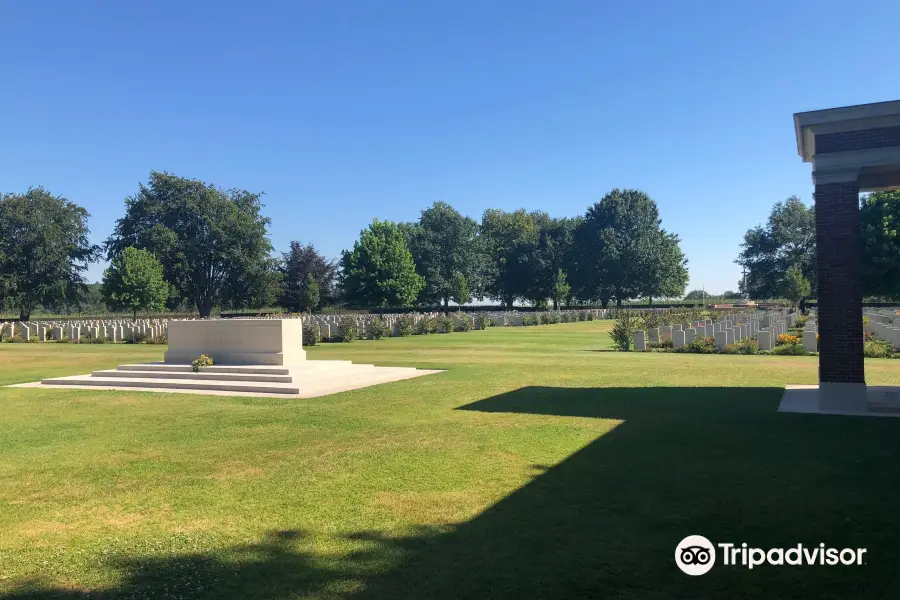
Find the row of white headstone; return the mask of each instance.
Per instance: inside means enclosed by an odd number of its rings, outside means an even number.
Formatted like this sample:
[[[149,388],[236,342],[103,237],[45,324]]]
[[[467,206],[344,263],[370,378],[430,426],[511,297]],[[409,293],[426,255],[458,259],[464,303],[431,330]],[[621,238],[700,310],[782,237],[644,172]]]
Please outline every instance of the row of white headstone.
[[[868,317],[867,322],[864,318],[864,328],[866,332],[871,333],[882,339],[889,341],[895,348],[900,347],[900,318],[897,308],[888,308],[868,309],[864,311],[864,317]]]
[[[28,342],[34,341],[45,342],[66,340],[77,343],[92,339],[103,338],[110,343],[133,341],[137,338],[154,339],[167,334],[168,319],[141,319],[137,321],[116,319],[106,320],[35,321],[0,323],[0,341],[16,336]]]
[[[338,314],[322,315],[305,315],[301,317],[305,325],[314,324],[318,326],[323,339],[329,339],[340,335],[341,324],[347,319],[354,321],[361,332],[365,332],[373,319],[379,316],[388,328],[392,331],[392,335],[399,335],[399,321],[401,317],[412,317],[415,325],[427,317],[440,317],[443,313],[431,313],[397,314],[385,315],[349,313],[342,315]],[[523,326],[525,313],[514,311],[506,312],[485,312],[491,322],[491,326],[497,327],[512,326]],[[468,320],[471,328],[475,329],[477,313],[451,311],[448,315],[455,319],[456,325],[460,325],[464,320]],[[564,311],[570,314],[590,313],[594,319],[603,319],[608,317],[608,311],[604,309],[582,309],[574,311]]]
[[[695,339],[711,337],[715,340],[715,346],[719,349],[747,338],[756,337],[761,350],[771,350],[776,344],[778,335],[785,333],[795,322],[796,314],[785,310],[724,316],[719,322],[709,318],[692,323],[678,324],[634,332],[634,348],[638,351],[647,350],[650,344],[658,344],[671,341],[674,348],[679,348],[692,343]]]

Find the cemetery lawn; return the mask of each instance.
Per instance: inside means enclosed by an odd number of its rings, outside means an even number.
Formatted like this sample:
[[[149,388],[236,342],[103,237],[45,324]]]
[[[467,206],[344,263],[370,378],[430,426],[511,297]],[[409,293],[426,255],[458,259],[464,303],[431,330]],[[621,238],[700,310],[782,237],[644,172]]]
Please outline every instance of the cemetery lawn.
[[[888,598],[900,588],[895,552],[900,545],[900,420],[775,413],[785,383],[816,383],[816,358],[610,352],[609,322],[597,321],[325,345],[307,350],[310,359],[334,359],[447,369],[444,373],[321,398],[304,400],[42,389],[0,388],[0,598],[418,598],[621,598]],[[720,561],[705,577],[687,577],[674,566],[674,547],[688,534],[763,548],[809,546],[867,548],[866,565],[847,567],[724,567]],[[160,359],[165,347],[0,343],[0,385]],[[872,384],[900,384],[899,360],[866,360],[867,378]]]

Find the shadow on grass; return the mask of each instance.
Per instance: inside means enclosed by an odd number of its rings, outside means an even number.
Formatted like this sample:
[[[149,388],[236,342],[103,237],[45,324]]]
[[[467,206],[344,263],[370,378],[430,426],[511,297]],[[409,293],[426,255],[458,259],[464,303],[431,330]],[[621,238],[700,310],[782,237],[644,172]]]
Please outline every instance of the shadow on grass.
[[[527,387],[460,407],[463,411],[609,419],[622,422],[557,465],[532,464],[533,479],[471,520],[446,530],[419,529],[403,537],[388,537],[377,531],[364,531],[348,536],[367,549],[338,560],[327,561],[296,550],[299,532],[276,532],[262,545],[230,550],[248,558],[236,564],[205,555],[120,565],[126,582],[115,590],[92,593],[91,598],[238,598],[349,597],[358,600],[409,598],[515,598],[886,598],[900,583],[893,561],[900,539],[899,423],[892,419],[860,419],[775,413],[782,392],[781,388],[561,388]],[[860,567],[763,567],[752,570],[718,565],[704,577],[687,577],[674,564],[674,546],[688,534],[764,548],[804,545],[868,548],[868,563]],[[72,592],[39,591],[11,595],[7,598],[85,597]],[[362,583],[362,592],[340,591],[349,580]]]

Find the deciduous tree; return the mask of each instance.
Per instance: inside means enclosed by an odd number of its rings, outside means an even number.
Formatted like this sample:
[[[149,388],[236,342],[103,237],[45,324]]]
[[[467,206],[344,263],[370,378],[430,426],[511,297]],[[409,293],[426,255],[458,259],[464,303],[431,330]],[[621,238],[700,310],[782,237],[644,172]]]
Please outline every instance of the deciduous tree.
[[[454,290],[454,275],[459,272],[464,275],[471,291],[483,295],[485,262],[483,247],[478,235],[478,226],[475,220],[463,215],[447,203],[437,202],[422,212],[419,221],[413,224],[405,224],[403,228],[407,235],[407,241],[419,274],[424,277],[426,283],[420,297],[422,304],[442,303],[446,309]]]
[[[746,286],[741,282],[742,291],[752,298],[772,298],[779,297],[788,268],[796,266],[810,283],[814,294],[816,288],[815,245],[815,218],[814,207],[808,207],[795,195],[785,201],[776,203],[773,207],[766,224],[753,227],[746,232],[740,254],[735,262],[747,270]]]
[[[861,217],[863,242],[862,269],[866,294],[900,299],[900,191],[877,192],[863,196],[861,204]]]
[[[782,283],[781,291],[782,295],[796,305],[801,299],[809,297],[811,288],[809,282],[804,276],[801,269],[797,266],[792,266],[788,268]]]
[[[487,295],[511,308],[516,300],[528,297],[529,275],[532,270],[528,264],[528,254],[533,250],[538,238],[533,217],[522,209],[512,212],[507,212],[497,209],[487,209],[482,217],[481,234],[484,239],[485,249],[488,260],[488,278]]]
[[[136,194],[126,199],[126,215],[118,220],[114,231],[106,243],[108,259],[113,260],[131,246],[151,251],[162,263],[167,281],[175,292],[169,299],[171,305],[184,299],[195,305],[202,317],[208,317],[215,305],[235,307],[258,302],[260,298],[269,295],[273,285],[274,274],[267,231],[270,220],[261,214],[261,194],[237,189],[225,190],[201,181],[179,177],[167,173],[151,172],[148,184],[141,184]]]
[[[554,298],[554,308],[559,309],[561,305],[567,302],[571,295],[571,285],[568,283],[566,274],[563,269],[558,269],[554,285],[553,300]]]
[[[320,286],[312,273],[308,273],[303,287],[302,300],[303,298],[304,309],[311,313],[320,305]]]
[[[415,265],[403,232],[395,223],[375,219],[367,229],[362,231],[352,250],[342,252],[340,281],[347,300],[352,305],[365,308],[404,307],[412,305],[425,285],[424,277],[416,273]]]
[[[33,310],[39,306],[56,308],[75,303],[86,282],[83,275],[89,264],[98,258],[99,248],[89,242],[87,222],[90,214],[83,208],[61,196],[55,196],[43,188],[30,188],[25,194],[0,194],[0,293],[4,294],[7,302],[18,309],[20,321],[28,320]]]
[[[290,251],[282,254],[282,263],[280,268],[283,275],[283,290],[281,298],[281,304],[290,310],[297,312],[308,310],[303,297],[304,291],[308,278],[311,274],[318,286],[320,296],[319,303],[333,303],[336,299],[336,292],[335,285],[338,268],[337,262],[326,258],[311,244],[304,245],[297,241],[290,241]]]
[[[465,276],[460,272],[456,272],[453,277],[452,284],[451,299],[460,307],[469,303],[472,299],[469,289],[468,283]]]
[[[686,281],[685,262],[678,246],[678,239],[661,228],[661,222],[655,201],[642,191],[631,189],[614,189],[587,210],[586,216],[575,231],[575,242],[574,277],[576,294],[579,298],[600,300],[605,307],[610,298],[615,298],[618,306],[629,298],[641,295],[661,294],[681,295]]]
[[[169,296],[169,285],[165,282],[163,267],[159,260],[148,251],[132,247],[128,247],[112,261],[109,267],[105,270],[100,292],[103,299],[109,309],[115,311],[129,310],[136,321],[138,311],[162,310]]]

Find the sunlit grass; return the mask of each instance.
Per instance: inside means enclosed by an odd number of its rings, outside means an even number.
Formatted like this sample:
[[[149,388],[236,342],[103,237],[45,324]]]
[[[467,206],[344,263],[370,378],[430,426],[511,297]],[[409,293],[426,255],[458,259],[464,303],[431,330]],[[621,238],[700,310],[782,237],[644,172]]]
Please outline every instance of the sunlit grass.
[[[815,358],[612,353],[607,321],[323,345],[308,349],[309,358],[449,369],[445,373],[309,400],[15,388],[0,388],[0,596],[40,596],[50,589],[73,598],[88,589],[103,597],[470,597],[779,597],[778,588],[829,597],[852,589],[852,575],[832,572],[802,580],[789,573],[758,580],[724,574],[686,581],[670,558],[676,542],[689,533],[747,534],[748,541],[861,543],[870,547],[869,586],[855,596],[877,597],[894,576],[890,560],[898,541],[898,483],[889,475],[897,465],[900,419],[850,420],[774,413],[783,384],[816,382]],[[23,382],[162,358],[162,346],[34,344],[0,344],[0,384]],[[900,361],[867,360],[869,382],[900,385]]]

